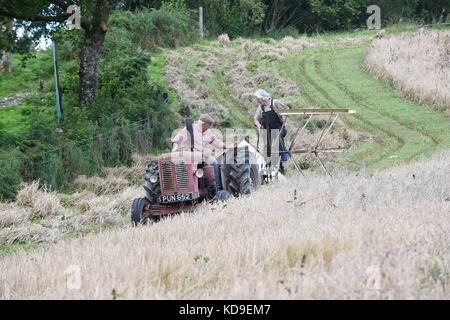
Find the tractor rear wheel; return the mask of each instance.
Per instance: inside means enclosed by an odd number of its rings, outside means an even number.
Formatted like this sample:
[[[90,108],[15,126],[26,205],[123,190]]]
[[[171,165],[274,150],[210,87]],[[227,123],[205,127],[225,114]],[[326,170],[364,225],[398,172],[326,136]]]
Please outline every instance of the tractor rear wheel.
[[[237,158],[237,163],[230,165],[226,165],[226,171],[227,189],[235,196],[244,195],[248,195],[254,192],[261,184],[260,170],[259,170],[258,166],[250,154],[248,158],[247,157],[248,161],[244,161],[246,155],[241,152]]]
[[[144,217],[144,210],[145,206],[149,204],[149,201],[145,198],[136,198],[138,199],[134,199],[132,206],[131,213],[131,218],[133,226],[143,225],[147,224],[148,220],[149,219]]]

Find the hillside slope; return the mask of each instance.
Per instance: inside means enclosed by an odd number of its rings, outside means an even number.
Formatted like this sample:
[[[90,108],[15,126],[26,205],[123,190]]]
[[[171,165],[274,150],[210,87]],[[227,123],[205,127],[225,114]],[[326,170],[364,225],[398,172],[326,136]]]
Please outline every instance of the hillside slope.
[[[130,227],[57,245],[46,250],[7,256],[0,260],[0,298],[70,298],[109,299],[114,298],[185,299],[224,299],[243,298],[288,299],[371,298],[394,299],[450,299],[447,288],[449,284],[450,184],[450,153],[446,152],[415,164],[378,173],[373,176],[342,174],[336,179],[312,175],[292,179],[286,183],[263,188],[251,197],[205,207],[195,214],[178,216],[150,226],[136,229]],[[81,286],[79,290],[69,289],[66,284],[74,277],[73,270],[80,270]]]
[[[185,105],[191,108],[194,114],[203,111],[211,112],[227,126],[252,128],[252,119],[256,106],[252,94],[258,88],[266,88],[277,98],[281,98],[293,108],[319,107],[324,108],[348,108],[357,110],[357,116],[344,117],[344,123],[337,127],[345,128],[334,135],[337,141],[348,140],[348,130],[352,129],[369,135],[373,140],[358,136],[348,142],[355,146],[346,158],[337,160],[336,165],[357,169],[363,164],[371,170],[386,168],[402,163],[413,161],[423,154],[429,154],[450,146],[450,118],[446,115],[400,97],[393,87],[373,78],[365,71],[362,62],[373,36],[362,36],[326,38],[317,37],[295,39],[288,36],[279,42],[272,39],[254,40],[239,39],[231,42],[213,42],[167,53],[166,79]],[[410,64],[411,69],[421,64]],[[299,139],[298,144],[309,143]]]

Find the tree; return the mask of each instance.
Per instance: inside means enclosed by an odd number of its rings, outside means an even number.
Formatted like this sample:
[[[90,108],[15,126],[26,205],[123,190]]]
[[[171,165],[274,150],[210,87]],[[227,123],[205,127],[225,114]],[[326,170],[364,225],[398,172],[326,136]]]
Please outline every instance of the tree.
[[[222,33],[228,33],[230,36],[235,37],[243,35],[253,30],[255,26],[259,26],[264,18],[266,7],[262,0],[225,0],[221,1],[213,0],[187,0],[186,4],[188,8],[196,10],[201,6],[204,8],[205,18],[205,25],[208,35],[216,35]]]
[[[450,0],[435,0],[433,1],[419,0],[418,10],[420,15],[424,18],[425,22],[429,23],[442,22],[442,23],[446,22],[450,8]]]
[[[12,19],[4,18],[0,20],[0,32],[1,30],[0,39],[0,70],[6,73],[12,73],[12,52],[11,54],[12,46],[12,26],[13,22]]]
[[[97,86],[99,65],[106,33],[108,30],[108,19],[111,11],[117,3],[117,0],[97,0],[93,1],[85,0],[24,0],[20,1],[0,0],[0,16],[27,21],[48,23],[54,26],[61,26],[65,24],[71,15],[67,11],[70,5],[77,5],[81,7],[82,12],[81,27],[84,31],[84,42],[80,58],[80,83],[79,102],[80,106],[90,106],[94,102]]]
[[[304,6],[304,1],[275,0],[265,1],[265,2],[268,7],[266,18],[263,25],[263,31],[268,32],[276,30],[285,28],[289,26],[295,26],[303,21],[302,10]]]

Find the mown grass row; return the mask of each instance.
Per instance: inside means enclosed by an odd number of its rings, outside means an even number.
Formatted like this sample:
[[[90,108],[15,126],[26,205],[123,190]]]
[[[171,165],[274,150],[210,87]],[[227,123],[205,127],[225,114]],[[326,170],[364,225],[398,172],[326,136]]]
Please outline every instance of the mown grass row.
[[[283,75],[297,82],[302,88],[301,97],[297,97],[301,106],[304,98],[312,105],[324,108],[348,108],[357,110],[358,114],[354,117],[344,117],[345,121],[351,126],[359,130],[371,133],[375,138],[371,143],[363,143],[357,146],[342,160],[347,163],[356,165],[364,163],[369,169],[382,169],[401,163],[409,162],[422,155],[430,153],[450,145],[450,118],[427,107],[406,100],[399,96],[392,87],[373,78],[365,72],[361,64],[361,60],[367,49],[366,44],[357,46],[328,46],[299,54],[290,58],[284,63],[274,66],[281,71]]]
[[[290,80],[300,87],[299,95],[289,98],[290,108],[307,108],[311,107],[330,108],[347,108],[356,110],[357,114],[353,116],[342,116],[346,125],[359,131],[369,133],[372,139],[357,144],[343,157],[337,158],[332,166],[337,167],[344,166],[356,170],[363,166],[372,171],[410,162],[423,155],[427,155],[444,148],[450,146],[450,117],[429,108],[401,97],[390,84],[379,81],[366,72],[362,64],[362,59],[367,50],[369,42],[338,45],[329,43],[314,49],[304,50],[293,55],[282,61],[247,62],[246,78],[260,71],[264,71],[274,75],[278,78]],[[229,54],[222,58],[218,64],[218,70],[203,84],[209,89],[211,99],[227,108],[235,121],[246,127],[251,120],[248,111],[240,105],[224,75],[236,61],[240,47],[233,44]],[[201,68],[198,63],[199,55],[193,55],[181,66],[189,75],[190,86],[197,87],[200,83],[193,74]],[[203,56],[214,47],[214,44],[202,46],[197,52]],[[255,70],[248,69],[256,63]]]

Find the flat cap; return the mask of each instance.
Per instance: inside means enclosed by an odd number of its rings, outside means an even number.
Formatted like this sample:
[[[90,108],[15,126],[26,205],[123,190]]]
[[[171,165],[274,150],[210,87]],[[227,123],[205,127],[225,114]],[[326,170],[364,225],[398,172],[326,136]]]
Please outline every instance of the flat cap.
[[[199,119],[201,121],[205,123],[207,123],[211,125],[214,125],[215,123],[215,121],[213,117],[212,117],[208,114],[202,114]]]

